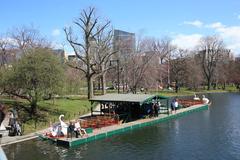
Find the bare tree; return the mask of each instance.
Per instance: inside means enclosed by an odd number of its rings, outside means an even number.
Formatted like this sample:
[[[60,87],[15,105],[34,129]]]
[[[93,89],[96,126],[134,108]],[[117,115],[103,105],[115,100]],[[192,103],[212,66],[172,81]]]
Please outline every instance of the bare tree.
[[[215,79],[216,87],[219,83],[220,84],[222,85],[222,89],[225,90],[226,86],[226,85],[229,81],[228,80],[230,79],[231,75],[230,73],[233,73],[231,72],[232,68],[231,62],[232,60],[232,56],[230,50],[224,50],[221,54],[221,55],[218,65],[217,63],[217,67],[215,75],[216,75],[214,79]]]
[[[155,54],[154,49],[153,51],[154,43],[153,39],[142,39],[144,40],[140,40],[137,44],[137,48],[136,52],[131,55],[129,55],[128,68],[129,68],[128,72],[128,76],[129,80],[128,83],[130,88],[133,93],[136,93],[138,87],[142,87],[139,85],[144,85],[140,83],[143,81],[143,80],[147,70],[150,66],[151,60],[154,58]]]
[[[176,51],[176,46],[173,46],[171,43],[171,39],[170,39],[167,37],[164,38],[160,40],[155,41],[154,48],[154,50],[159,57],[160,59],[160,64],[163,64],[164,62],[164,60],[168,59],[168,58],[172,51],[173,52],[175,49]]]
[[[231,78],[232,80],[235,84],[237,89],[240,91],[240,61],[236,61],[232,64],[234,64],[233,73],[231,74]]]
[[[5,38],[2,36],[0,38],[0,67],[1,67],[5,66],[8,62],[9,53],[10,45],[9,41]]]
[[[164,78],[165,79],[167,79],[167,83],[170,83],[170,67],[171,54],[176,50],[176,46],[172,45],[171,41],[172,40],[167,37],[165,37],[159,40],[156,40],[154,44],[154,51],[156,54],[156,55],[158,61],[156,65],[157,66],[158,74],[158,81],[162,86]]]
[[[207,89],[210,90],[211,85],[214,75],[216,71],[216,67],[221,57],[222,52],[225,50],[223,41],[217,36],[209,36],[205,37],[200,40],[199,51],[198,56],[201,61],[202,69],[203,69],[203,73],[206,79],[207,83]]]
[[[173,81],[175,81],[176,85],[175,83],[176,87],[180,82],[182,84],[187,76],[186,74],[186,70],[185,66],[187,65],[188,58],[187,53],[188,55],[188,51],[187,50],[179,49],[175,51],[173,55],[172,53],[172,57],[170,61],[171,71],[171,77]],[[177,88],[176,88],[176,92],[178,92]]]
[[[99,24],[99,18],[95,16],[95,8],[89,7],[91,8],[82,11],[80,17],[75,20],[74,23],[80,30],[82,34],[83,35],[77,36],[77,35],[73,33],[73,29],[71,27],[65,28],[64,29],[67,41],[68,41],[74,51],[75,55],[76,55],[80,62],[80,65],[74,66],[73,67],[82,71],[85,75],[87,80],[88,94],[88,98],[94,97],[93,96],[93,76],[97,74],[101,73],[101,71],[99,71],[99,66],[97,66],[95,58],[95,54],[94,50],[97,36],[102,32],[108,28],[110,24],[110,21],[107,21],[107,22],[103,24]],[[79,37],[84,37],[80,41]]]
[[[203,77],[201,63],[200,65],[199,61],[197,57],[195,57],[195,53],[196,52],[192,51],[189,53],[189,57],[188,57],[186,65],[184,66],[186,70],[186,76],[187,74],[185,81],[185,85],[190,89],[194,89],[196,91],[203,82]],[[190,75],[192,76],[189,76]]]
[[[12,41],[12,43],[13,47],[19,50],[23,55],[28,49],[33,48],[45,48],[50,47],[50,43],[44,38],[41,36],[38,30],[33,27],[35,26],[20,26],[22,27],[17,27],[13,29],[12,30],[9,34]]]
[[[113,48],[112,41],[113,35],[111,30],[105,31],[107,30],[101,30],[96,36],[95,42],[96,44],[95,59],[94,57],[95,62],[99,69],[99,74],[96,75],[96,77],[100,77],[101,82],[102,86],[102,94],[106,94],[106,73],[108,70],[112,68],[109,64],[111,56],[118,52],[116,52],[111,48]],[[98,30],[102,29],[100,28],[96,29]]]

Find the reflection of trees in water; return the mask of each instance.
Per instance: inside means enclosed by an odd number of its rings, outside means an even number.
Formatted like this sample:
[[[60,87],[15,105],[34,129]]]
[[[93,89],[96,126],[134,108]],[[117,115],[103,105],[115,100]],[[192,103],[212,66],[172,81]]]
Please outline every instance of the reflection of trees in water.
[[[54,144],[50,144],[47,142],[46,141],[44,142],[37,140],[30,140],[28,141],[27,141],[10,145],[6,146],[3,147],[8,159],[11,160],[17,160],[15,159],[24,160],[40,160],[44,159],[57,160],[59,159],[59,157],[57,153],[54,149]]]
[[[58,146],[57,145],[47,141],[33,140],[23,142],[14,144],[2,147],[5,152],[7,156],[8,160],[35,160],[44,160],[42,159],[52,160],[79,159],[85,157],[82,155],[86,154],[86,152],[88,148],[88,144],[86,144],[79,146],[75,148],[66,148]]]

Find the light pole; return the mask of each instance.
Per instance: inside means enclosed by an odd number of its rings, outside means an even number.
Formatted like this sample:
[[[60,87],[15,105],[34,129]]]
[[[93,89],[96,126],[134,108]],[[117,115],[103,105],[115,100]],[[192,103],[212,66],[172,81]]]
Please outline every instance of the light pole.
[[[118,90],[118,95],[120,92],[120,77],[119,64],[119,60],[117,59],[115,60],[110,60],[110,67],[114,61],[115,62],[117,63],[117,76]]]

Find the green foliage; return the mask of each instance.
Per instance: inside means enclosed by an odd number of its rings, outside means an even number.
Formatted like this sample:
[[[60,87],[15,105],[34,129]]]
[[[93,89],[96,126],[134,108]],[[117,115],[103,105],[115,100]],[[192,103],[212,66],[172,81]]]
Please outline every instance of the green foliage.
[[[3,76],[2,86],[5,92],[11,95],[17,96],[21,98],[27,99],[29,101],[32,108],[30,109],[35,109],[37,105],[37,102],[43,99],[43,97],[47,97],[54,94],[58,93],[61,89],[63,82],[63,68],[59,60],[49,49],[41,48],[36,49],[30,50],[26,53],[15,63],[10,67],[7,68]]]

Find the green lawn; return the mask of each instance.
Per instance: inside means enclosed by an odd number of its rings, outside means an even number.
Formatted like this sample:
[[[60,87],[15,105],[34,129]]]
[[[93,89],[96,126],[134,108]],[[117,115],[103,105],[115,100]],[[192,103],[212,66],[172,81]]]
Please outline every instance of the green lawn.
[[[235,92],[239,91],[235,88],[237,87],[231,86],[227,86],[225,90],[221,89],[212,90],[200,89],[196,91],[190,90],[186,88],[181,88],[177,94],[175,91],[176,90],[169,90],[155,91],[151,90],[150,93],[153,94],[159,94],[165,96],[173,97],[174,96],[187,96],[196,94],[211,93],[228,92]]]
[[[85,98],[73,97],[69,98],[60,98],[53,100],[42,101],[38,103],[39,107],[38,108],[38,115],[30,120],[29,115],[23,108],[19,107],[18,106],[19,118],[24,122],[23,126],[25,134],[49,127],[50,123],[58,122],[58,118],[60,114],[64,114],[65,116],[65,121],[67,122],[70,120],[77,118],[81,115],[86,114],[84,113],[89,113],[91,109],[91,105],[89,101]],[[22,105],[27,106],[28,104],[26,101],[22,100],[18,100],[18,101],[10,99],[6,99],[6,97],[0,99],[0,102],[6,104],[10,107]]]

